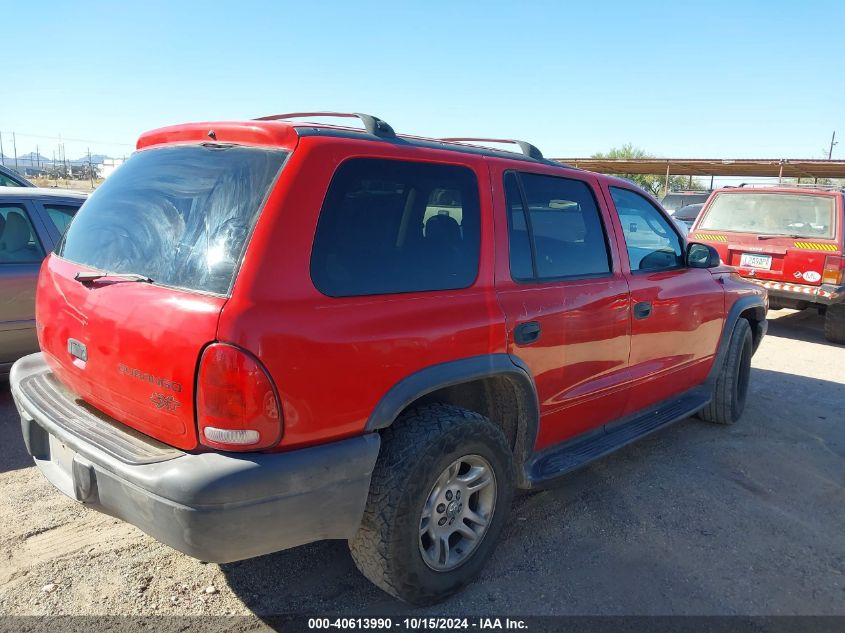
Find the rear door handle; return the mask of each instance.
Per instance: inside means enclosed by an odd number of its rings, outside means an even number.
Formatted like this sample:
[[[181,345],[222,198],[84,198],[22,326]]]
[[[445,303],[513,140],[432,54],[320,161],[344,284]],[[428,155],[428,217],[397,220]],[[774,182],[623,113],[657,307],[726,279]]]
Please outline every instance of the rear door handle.
[[[652,306],[651,302],[639,302],[634,305],[634,315],[636,319],[644,319],[650,316],[652,312]]]
[[[514,331],[514,340],[517,345],[529,345],[539,340],[541,332],[541,326],[539,322],[535,321],[531,321],[518,324]]]

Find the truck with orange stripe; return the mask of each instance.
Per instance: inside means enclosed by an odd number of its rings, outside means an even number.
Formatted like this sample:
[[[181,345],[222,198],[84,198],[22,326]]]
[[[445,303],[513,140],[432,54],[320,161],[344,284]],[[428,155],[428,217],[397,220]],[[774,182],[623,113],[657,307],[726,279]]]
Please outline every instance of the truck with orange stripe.
[[[723,262],[738,269],[739,275],[768,289],[771,309],[804,309],[815,306],[825,317],[825,337],[834,343],[845,344],[845,253],[843,247],[843,226],[845,222],[845,192],[842,188],[809,186],[755,188],[746,186],[718,188],[709,197],[690,232],[689,241],[708,243],[717,249]]]

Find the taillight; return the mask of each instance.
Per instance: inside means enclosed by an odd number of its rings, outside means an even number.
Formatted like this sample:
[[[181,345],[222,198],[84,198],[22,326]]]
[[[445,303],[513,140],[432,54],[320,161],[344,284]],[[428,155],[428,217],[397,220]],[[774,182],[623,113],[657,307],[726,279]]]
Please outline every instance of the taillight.
[[[842,285],[845,277],[845,257],[831,255],[826,257],[822,277],[822,283],[837,285]]]
[[[270,447],[279,442],[282,432],[280,404],[272,382],[267,372],[258,360],[248,353],[231,345],[216,343],[206,348],[202,356],[199,369],[196,400],[200,442],[206,446],[227,451],[252,451]]]

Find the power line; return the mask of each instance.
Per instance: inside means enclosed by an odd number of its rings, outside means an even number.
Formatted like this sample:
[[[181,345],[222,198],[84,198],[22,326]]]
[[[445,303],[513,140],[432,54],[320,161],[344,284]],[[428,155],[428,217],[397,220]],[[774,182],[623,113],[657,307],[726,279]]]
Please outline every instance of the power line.
[[[130,147],[135,145],[133,143],[129,143],[95,140],[89,139],[71,138],[60,136],[52,136],[40,135],[21,133],[17,133],[18,136],[53,140],[77,142],[93,143],[103,145],[117,145]]]

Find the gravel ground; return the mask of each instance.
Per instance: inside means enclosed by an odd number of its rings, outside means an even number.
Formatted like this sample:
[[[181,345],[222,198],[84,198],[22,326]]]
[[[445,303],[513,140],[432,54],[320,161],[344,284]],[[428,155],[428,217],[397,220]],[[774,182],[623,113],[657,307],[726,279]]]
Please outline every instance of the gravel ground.
[[[414,610],[414,615],[437,614],[744,615],[845,614],[845,418],[845,349],[824,342],[820,319],[813,313],[773,312],[770,333],[753,361],[751,391],[745,417],[734,427],[720,428],[690,418],[569,476],[554,490],[518,497],[498,548],[482,576],[462,594],[435,608]],[[408,613],[408,608],[375,589],[357,573],[343,541],[322,542],[235,564],[205,564],[175,552],[127,524],[82,507],[61,495],[33,468],[24,449],[13,404],[6,385],[0,385],[0,614],[27,615],[66,614],[246,614],[300,613],[319,614]]]

